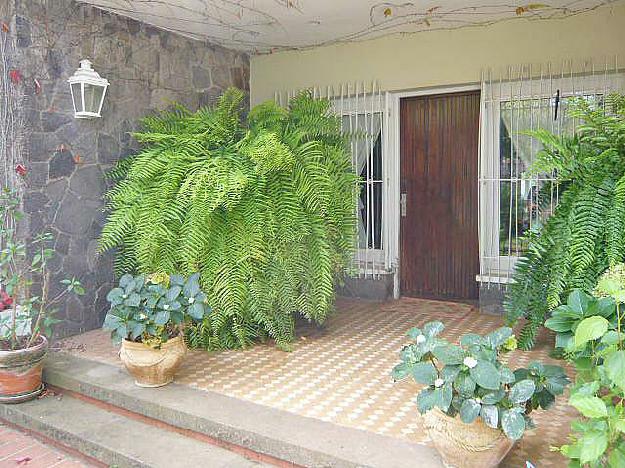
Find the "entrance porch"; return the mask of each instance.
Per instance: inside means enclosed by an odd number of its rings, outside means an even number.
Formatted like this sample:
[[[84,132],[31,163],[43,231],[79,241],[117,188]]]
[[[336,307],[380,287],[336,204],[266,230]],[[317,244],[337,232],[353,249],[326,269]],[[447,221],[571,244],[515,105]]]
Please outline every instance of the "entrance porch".
[[[244,351],[226,351],[207,353],[201,350],[190,351],[172,386],[160,389],[157,398],[165,398],[177,387],[188,387],[204,392],[208,401],[216,394],[241,400],[270,409],[279,410],[345,427],[373,433],[410,444],[430,446],[430,441],[424,429],[415,401],[419,386],[412,379],[394,383],[389,373],[398,360],[398,352],[406,342],[405,333],[411,326],[420,326],[429,321],[440,320],[445,323],[444,337],[453,340],[468,332],[484,334],[502,325],[501,317],[479,313],[474,307],[464,304],[406,298],[386,303],[339,299],[336,312],[322,329],[308,326],[300,328],[292,353],[281,351],[271,344],[260,344]],[[513,448],[502,467],[522,467],[527,460],[542,467],[561,466],[563,462],[561,454],[550,452],[551,446],[564,444],[576,411],[559,398],[554,409],[546,413],[537,413],[535,419],[539,430],[532,430]],[[95,330],[64,340],[60,345],[61,351],[92,362],[121,367],[117,352],[105,331]],[[537,346],[530,352],[512,352],[509,362],[514,365],[526,365],[533,360],[555,362],[549,356],[550,336],[544,335]],[[201,399],[194,402],[197,407],[203,406]],[[124,372],[120,378],[131,380]]]

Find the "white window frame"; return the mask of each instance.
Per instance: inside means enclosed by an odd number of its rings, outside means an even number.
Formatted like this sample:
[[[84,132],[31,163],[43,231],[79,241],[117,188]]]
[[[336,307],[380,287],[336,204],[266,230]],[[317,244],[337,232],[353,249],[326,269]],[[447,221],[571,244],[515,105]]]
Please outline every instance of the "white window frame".
[[[480,261],[480,273],[476,279],[482,282],[506,284],[512,282],[512,274],[517,261],[522,257],[518,255],[500,255],[500,219],[501,215],[500,196],[500,185],[502,180],[509,180],[500,178],[500,117],[501,103],[508,102],[543,99],[548,100],[555,96],[556,90],[560,91],[560,100],[576,96],[605,95],[616,89],[624,89],[625,75],[621,73],[604,74],[560,76],[556,78],[534,78],[482,83],[480,125],[479,199]],[[511,172],[511,182],[529,180],[522,177],[514,177]],[[549,176],[537,180],[552,180]]]
[[[368,179],[365,183],[380,183],[382,188],[382,207],[380,233],[381,237],[380,242],[381,248],[360,248],[359,244],[355,253],[354,260],[361,276],[376,276],[389,272],[386,244],[387,238],[387,189],[388,183],[386,175],[387,171],[388,147],[385,143],[387,139],[386,95],[378,90],[366,92],[355,88],[346,92],[351,97],[335,97],[331,99],[333,110],[340,118],[365,115],[366,118],[379,113],[381,121],[381,149],[382,157],[381,180]],[[349,132],[354,129],[344,127],[344,131]],[[352,154],[352,163],[355,167],[356,162]],[[358,238],[359,242],[361,234],[359,229]],[[360,227],[360,220],[357,225]]]

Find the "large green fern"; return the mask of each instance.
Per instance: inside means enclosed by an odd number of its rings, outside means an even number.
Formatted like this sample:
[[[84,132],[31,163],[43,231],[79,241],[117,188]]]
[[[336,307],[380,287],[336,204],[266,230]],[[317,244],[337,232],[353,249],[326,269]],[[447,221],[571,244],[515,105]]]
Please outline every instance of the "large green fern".
[[[351,168],[349,152],[337,117],[331,114],[328,100],[314,100],[306,92],[293,99],[286,110],[270,102],[254,107],[244,123],[240,116],[243,93],[230,88],[213,109],[201,109],[193,114],[181,107],[143,119],[144,131],[134,136],[144,146],[141,152],[120,162],[111,173],[116,185],[107,194],[110,213],[100,239],[101,250],[118,248],[117,263],[118,273],[129,271],[180,273],[200,272],[202,285],[213,309],[210,319],[189,333],[190,344],[213,349],[246,346],[258,338],[270,337],[285,348],[294,336],[294,314],[299,313],[311,321],[322,322],[333,307],[335,279],[346,271],[352,257],[356,230],[355,207],[357,179]]]
[[[527,320],[520,337],[520,346],[526,349],[533,346],[536,333],[544,322],[549,311],[558,306],[570,291],[575,288],[591,291],[601,273],[609,266],[622,262],[625,255],[625,96],[615,95],[606,98],[605,106],[590,103],[583,99],[576,100],[573,106],[572,116],[582,122],[574,136],[558,137],[544,130],[531,132],[545,147],[539,153],[533,170],[537,172],[556,173],[561,195],[558,206],[541,231],[530,235],[528,254],[518,261],[505,306],[509,323],[514,323],[524,316]]]

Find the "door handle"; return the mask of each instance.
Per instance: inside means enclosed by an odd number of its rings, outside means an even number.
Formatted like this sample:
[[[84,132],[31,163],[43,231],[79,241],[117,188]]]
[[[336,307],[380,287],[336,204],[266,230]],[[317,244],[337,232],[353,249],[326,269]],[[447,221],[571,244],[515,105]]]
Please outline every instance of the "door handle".
[[[401,193],[400,196],[400,209],[401,217],[406,217],[407,215],[407,194],[405,193]]]

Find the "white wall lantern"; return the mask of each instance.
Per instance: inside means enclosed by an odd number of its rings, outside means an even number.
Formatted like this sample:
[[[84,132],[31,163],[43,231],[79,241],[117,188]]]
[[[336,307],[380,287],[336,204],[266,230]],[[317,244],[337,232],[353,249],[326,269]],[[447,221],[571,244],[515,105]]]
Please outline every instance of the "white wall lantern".
[[[74,109],[74,117],[81,119],[98,118],[100,115],[109,81],[103,78],[93,69],[89,60],[85,59],[80,61],[80,68],[68,80],[70,87]]]

